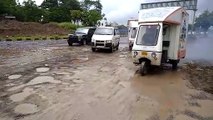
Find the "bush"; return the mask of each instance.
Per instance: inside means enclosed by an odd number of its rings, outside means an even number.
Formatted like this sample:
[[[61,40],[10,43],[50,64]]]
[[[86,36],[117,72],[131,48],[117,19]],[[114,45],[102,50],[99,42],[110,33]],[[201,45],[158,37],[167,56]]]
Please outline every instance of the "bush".
[[[63,23],[59,23],[58,25],[63,28],[71,31],[76,30],[78,26],[69,22],[61,22]]]
[[[33,39],[35,40],[39,40],[41,39],[37,37],[35,38]]]
[[[18,41],[22,41],[22,39],[23,38],[19,37],[15,39]]]
[[[50,38],[50,40],[54,40],[55,39],[52,35]]]
[[[31,38],[30,37],[26,37],[26,40],[31,40]]]
[[[47,40],[47,38],[46,37],[42,37],[42,40]]]
[[[12,41],[12,38],[6,38],[6,41]]]

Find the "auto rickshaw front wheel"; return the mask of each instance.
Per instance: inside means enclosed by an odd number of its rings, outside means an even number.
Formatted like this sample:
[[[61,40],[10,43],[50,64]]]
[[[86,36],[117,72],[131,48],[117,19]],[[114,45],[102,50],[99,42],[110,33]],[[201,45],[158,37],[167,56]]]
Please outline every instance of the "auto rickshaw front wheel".
[[[148,63],[147,61],[143,61],[142,63],[141,61],[140,70],[140,74],[143,76],[147,74],[148,72],[148,66],[149,68]]]

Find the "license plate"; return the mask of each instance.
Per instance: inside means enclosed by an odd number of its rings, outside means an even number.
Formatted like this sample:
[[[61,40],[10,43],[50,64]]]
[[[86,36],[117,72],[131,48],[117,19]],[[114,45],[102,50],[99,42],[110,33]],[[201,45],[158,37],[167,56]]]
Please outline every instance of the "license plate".
[[[142,56],[147,56],[147,52],[143,51],[141,53]]]

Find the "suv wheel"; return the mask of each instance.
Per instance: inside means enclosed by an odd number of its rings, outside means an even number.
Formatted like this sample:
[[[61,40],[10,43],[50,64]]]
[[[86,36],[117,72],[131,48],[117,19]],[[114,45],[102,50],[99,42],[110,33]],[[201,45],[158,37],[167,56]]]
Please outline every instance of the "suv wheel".
[[[70,42],[67,43],[69,44],[67,45],[72,46],[72,43]]]
[[[80,45],[84,45],[84,41],[82,39],[80,42]]]

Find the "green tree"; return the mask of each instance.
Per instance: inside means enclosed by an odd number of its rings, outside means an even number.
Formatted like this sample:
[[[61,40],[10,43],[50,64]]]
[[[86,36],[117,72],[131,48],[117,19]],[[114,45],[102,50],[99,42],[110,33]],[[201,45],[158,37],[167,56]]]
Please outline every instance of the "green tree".
[[[101,5],[100,0],[93,1],[91,0],[84,0],[82,4],[82,10],[83,8],[82,15],[82,21],[84,25],[93,26],[97,24],[97,21],[102,19],[104,15],[103,13],[103,16],[101,12],[102,10],[102,3]]]
[[[196,17],[195,23],[195,27],[197,28],[201,28],[205,31],[203,32],[208,32],[206,31],[210,28],[209,27],[213,25],[213,12],[210,12],[208,10],[204,11],[197,19]]]
[[[31,22],[39,22],[41,20],[42,12],[40,8],[38,8],[38,7],[35,3],[35,1],[29,0],[23,2],[23,7],[22,7],[24,15],[24,21]]]
[[[42,8],[44,13],[43,18],[45,21],[46,22],[67,22],[71,21],[71,17],[72,18],[70,14],[70,10],[80,10],[81,8],[79,1],[75,0],[48,0],[44,1],[41,5]]]
[[[16,1],[14,0],[0,0],[0,15],[6,14],[9,15],[13,15],[13,14],[15,10],[16,5]]]
[[[82,11],[80,10],[71,10],[70,13],[71,13],[71,17],[75,24],[82,20]]]
[[[84,25],[89,26],[93,26],[97,24],[97,21],[102,19],[102,15],[96,10],[91,10],[87,11],[84,11],[83,14],[82,21]]]
[[[41,5],[41,7],[46,9],[47,7],[47,9],[54,8],[58,7],[59,6],[58,3],[60,1],[56,0],[44,0]]]

